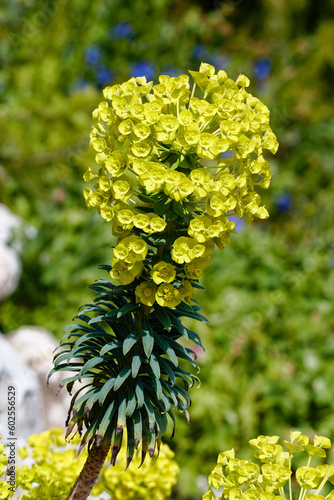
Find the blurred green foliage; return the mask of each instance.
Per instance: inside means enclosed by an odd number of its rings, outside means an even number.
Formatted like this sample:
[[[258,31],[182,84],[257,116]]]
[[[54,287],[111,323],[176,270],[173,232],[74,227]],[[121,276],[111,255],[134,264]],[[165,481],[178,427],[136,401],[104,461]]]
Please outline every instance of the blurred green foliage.
[[[274,175],[271,187],[262,196],[272,217],[252,228],[243,228],[221,255],[217,254],[203,281],[206,291],[197,294],[211,327],[191,325],[202,329],[206,352],[200,354],[202,387],[192,391],[193,402],[190,427],[179,417],[177,441],[171,443],[181,470],[178,498],[199,498],[195,477],[208,475],[220,451],[235,446],[246,458],[247,440],[261,434],[287,434],[290,428],[333,436],[334,336],[333,304],[334,300],[334,165],[333,144],[334,122],[333,96],[334,54],[334,2],[303,0],[297,2],[261,0],[253,1],[193,2],[165,0],[97,1],[76,0],[30,1],[6,0],[0,5],[0,200],[38,229],[38,237],[24,242],[22,278],[18,290],[1,304],[0,327],[5,333],[23,324],[37,324],[50,328],[57,337],[81,304],[92,299],[85,287],[90,281],[103,276],[96,265],[109,262],[113,240],[109,227],[84,207],[82,173],[94,160],[87,147],[92,110],[100,100],[100,89],[110,80],[121,81],[139,72],[152,76],[165,72],[177,74],[190,68],[196,70],[201,59],[225,70],[234,78],[242,72],[251,78],[252,90],[271,110],[272,126],[281,146],[272,164]]]

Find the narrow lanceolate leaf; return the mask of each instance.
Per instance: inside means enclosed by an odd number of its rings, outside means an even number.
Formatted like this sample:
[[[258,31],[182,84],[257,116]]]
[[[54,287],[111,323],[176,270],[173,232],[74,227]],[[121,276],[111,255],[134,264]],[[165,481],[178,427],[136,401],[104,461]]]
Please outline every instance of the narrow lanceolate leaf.
[[[149,361],[150,366],[153,372],[158,379],[160,378],[160,367],[159,362],[157,358],[154,354],[151,354]]]
[[[143,406],[144,402],[144,395],[143,384],[140,378],[138,378],[135,390],[136,397],[138,402],[137,407],[140,408]]]
[[[162,436],[167,432],[168,426],[168,421],[167,417],[165,413],[156,412],[156,421],[158,429],[159,435]]]
[[[149,324],[148,320],[144,317],[142,325],[142,336],[143,348],[147,358],[149,358],[152,352],[154,343],[154,334]]]
[[[118,375],[114,386],[112,390],[117,391],[122,385],[131,373],[131,367],[129,366],[125,366]]]
[[[112,418],[117,409],[117,405],[115,400],[110,404],[105,412],[98,429],[97,434],[97,443],[98,445],[103,438],[106,433],[109,426],[112,420]]]
[[[157,399],[160,400],[162,397],[162,389],[161,384],[159,378],[157,378],[150,366],[146,364],[145,369],[146,367],[147,372],[149,375],[153,383],[156,394]]]
[[[131,462],[133,457],[135,448],[134,427],[133,419],[129,418],[128,418],[126,422],[127,428],[127,449],[126,456],[127,454],[126,463],[126,470]]]
[[[178,366],[178,360],[176,355],[174,351],[169,344],[162,339],[160,335],[156,334],[154,336],[155,340],[159,345],[163,351],[167,354],[170,359],[175,366]]]
[[[94,394],[99,392],[99,389],[94,387],[93,387],[84,394],[78,399],[76,401],[74,405],[73,406],[73,410],[74,412],[78,411],[81,406]],[[79,392],[78,390],[77,395]]]
[[[97,356],[99,357],[94,357],[90,359],[85,363],[83,367],[80,371],[78,375],[79,377],[93,368],[98,365],[106,362],[106,358],[105,357]]]
[[[170,379],[171,381],[171,385],[174,385],[175,381],[176,381],[174,369],[170,366],[170,364],[169,360],[163,358],[159,355],[157,355],[157,358],[160,365],[164,370]]]
[[[131,302],[127,304],[120,309],[118,310],[117,314],[117,318],[119,318],[125,314],[133,311],[138,308],[138,305],[135,303]]]
[[[133,357],[131,365],[132,374],[132,378],[136,378],[140,369],[142,360],[139,354],[135,354]]]
[[[169,314],[171,321],[178,331],[184,336],[186,340],[189,340],[188,332],[187,328],[182,325],[181,321],[169,312]]]
[[[136,410],[133,415],[134,429],[135,448],[137,449],[142,438],[142,418],[140,410]]]
[[[111,377],[103,386],[101,390],[100,388],[99,404],[102,406],[107,396],[112,389],[113,389],[117,378],[115,377]]]
[[[171,321],[169,316],[166,312],[163,307],[162,307],[157,304],[155,304],[155,312],[157,317],[164,327],[169,331],[171,330]]]
[[[126,338],[123,343],[123,354],[125,355],[130,351],[133,346],[137,341],[139,337],[139,333],[137,332],[131,332]]]
[[[87,414],[90,412],[95,402],[98,401],[100,393],[98,391],[90,397],[87,401],[84,408],[84,413]]]
[[[118,413],[117,420],[117,427],[116,434],[118,434],[122,432],[125,426],[126,419],[126,415],[127,399],[123,391],[121,391],[119,395]]]
[[[154,432],[155,421],[156,423],[154,408],[150,400],[146,395],[144,404],[147,414],[149,422],[149,429],[151,433]]]
[[[102,356],[106,353],[112,350],[122,347],[122,343],[121,342],[117,342],[113,341],[114,342],[110,342],[103,347],[100,352],[101,357]]]
[[[110,460],[111,465],[115,465],[118,453],[119,453],[121,447],[123,435],[123,429],[119,432],[115,431],[112,436],[111,445],[112,454],[111,457],[111,462]]]
[[[128,395],[127,400],[126,417],[131,417],[136,409],[137,403],[135,392],[133,386],[134,385],[130,382],[131,383],[127,383]]]

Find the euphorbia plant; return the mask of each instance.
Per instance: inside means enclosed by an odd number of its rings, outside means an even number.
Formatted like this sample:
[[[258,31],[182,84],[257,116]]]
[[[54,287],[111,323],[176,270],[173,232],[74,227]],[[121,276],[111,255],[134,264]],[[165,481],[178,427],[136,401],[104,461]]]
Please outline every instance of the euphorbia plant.
[[[88,183],[94,181],[93,189],[87,187],[84,192],[87,207],[95,207],[104,219],[111,222],[113,235],[118,238],[111,265],[103,265],[117,284],[102,279],[90,286],[97,294],[92,304],[83,306],[76,318],[79,322],[68,326],[55,359],[53,371],[71,370],[74,374],[61,383],[70,391],[76,381],[87,381],[72,397],[67,424],[67,435],[75,428],[82,435],[81,448],[88,444],[89,453],[87,462],[69,498],[73,499],[86,498],[111,447],[113,465],[120,449],[125,429],[127,433],[127,464],[131,462],[135,449],[141,444],[143,461],[147,452],[152,456],[168,427],[167,414],[174,420],[173,410],[177,409],[188,417],[188,408],[191,402],[188,390],[199,378],[179,366],[179,360],[186,360],[197,369],[194,352],[180,343],[180,339],[190,340],[202,347],[200,337],[182,324],[181,317],[190,317],[204,322],[198,303],[192,299],[194,288],[200,288],[198,281],[210,263],[210,255],[216,246],[221,250],[227,245],[235,224],[229,218],[230,214],[244,218],[250,223],[254,217],[266,218],[268,214],[256,190],[258,186],[268,188],[271,176],[269,165],[263,156],[263,150],[277,151],[277,141],[269,125],[269,112],[265,105],[246,91],[250,80],[241,74],[235,82],[209,64],[202,63],[199,72],[190,71],[194,83],[191,90],[188,75],[176,77],[160,76],[157,86],[143,78],[133,78],[122,84],[104,88],[105,99],[92,114],[96,121],[91,133],[91,145],[96,151],[97,171],[90,169],[83,176]]]
[[[266,436],[262,435],[249,441],[250,446],[254,449],[254,455],[257,461],[243,460],[237,458],[233,449],[220,453],[218,459],[217,464],[209,476],[209,488],[202,500],[255,500],[334,500],[334,491],[331,487],[328,492],[328,483],[334,484],[334,465],[319,463],[319,457],[327,458],[325,450],[331,448],[331,442],[328,437],[314,435],[313,445],[309,443],[309,436],[304,435],[299,431],[291,431],[289,441],[284,440],[284,449],[279,442],[279,436]],[[307,452],[308,457],[306,465],[298,467],[294,473],[292,460],[296,454]],[[224,489],[217,494],[214,490]],[[298,483],[299,488],[297,493],[296,487]],[[313,465],[316,459],[318,464]]]

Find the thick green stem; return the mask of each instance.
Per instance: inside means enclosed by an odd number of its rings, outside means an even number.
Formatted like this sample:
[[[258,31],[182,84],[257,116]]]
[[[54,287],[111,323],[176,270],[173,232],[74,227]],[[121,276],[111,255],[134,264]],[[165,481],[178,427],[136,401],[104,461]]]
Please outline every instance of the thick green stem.
[[[90,493],[97,479],[105,461],[110,447],[110,443],[102,442],[98,448],[94,442],[88,454],[88,457],[80,474],[66,500],[86,500]]]

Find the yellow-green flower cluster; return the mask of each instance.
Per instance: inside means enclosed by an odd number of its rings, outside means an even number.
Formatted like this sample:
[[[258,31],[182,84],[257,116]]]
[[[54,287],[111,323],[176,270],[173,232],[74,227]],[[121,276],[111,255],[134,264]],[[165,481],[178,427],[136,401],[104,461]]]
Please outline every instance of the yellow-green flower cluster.
[[[4,445],[0,443],[0,499],[6,499],[13,496],[15,492],[11,489],[11,486],[7,481],[2,479],[3,476],[5,471],[5,468],[7,464],[7,457],[5,453],[5,447]]]
[[[125,285],[142,276],[146,284],[138,290],[137,296],[145,305],[152,305],[152,298],[168,307],[174,307],[180,296],[181,279],[185,278],[191,281],[200,277],[210,261],[210,255],[215,245],[222,250],[229,242],[229,234],[234,231],[234,223],[229,220],[228,215],[244,216],[250,224],[254,217],[264,219],[269,216],[256,190],[258,186],[268,188],[271,174],[268,162],[263,157],[264,149],[276,153],[278,143],[269,125],[269,110],[261,101],[247,92],[249,79],[241,74],[235,83],[221,70],[217,72],[213,66],[202,62],[199,72],[190,71],[193,81],[192,89],[187,74],[172,78],[162,75],[156,85],[142,77],[103,89],[105,99],[92,114],[96,122],[92,129],[90,143],[96,152],[97,172],[90,169],[83,175],[87,182],[94,181],[93,189],[87,187],[84,192],[87,207],[96,207],[102,217],[113,224],[113,234],[120,239],[114,251],[111,276]],[[172,281],[160,283],[158,292],[151,274],[152,265],[159,263],[157,258],[146,261],[147,243],[155,255],[160,255],[156,247],[164,241],[169,254],[168,261],[176,265],[175,286]],[[135,245],[145,247],[146,252],[132,249]],[[150,245],[160,237],[160,243]],[[171,242],[170,234],[176,235]]]
[[[334,485],[334,466],[328,464],[318,465],[311,467],[311,462],[314,457],[326,457],[326,449],[331,448],[331,441],[326,437],[315,435],[313,444],[309,444],[309,438],[298,431],[290,432],[290,441],[284,441],[285,449],[279,444],[279,436],[261,436],[248,442],[254,450],[254,455],[262,464],[258,464],[248,460],[241,460],[235,457],[234,449],[220,453],[216,466],[209,476],[209,488],[203,497],[203,500],[227,499],[232,500],[282,500],[295,498],[292,484],[297,483],[300,487],[296,497],[300,500],[334,500],[334,489],[325,496],[321,495],[323,489],[328,482]],[[295,453],[306,452],[308,456],[307,465],[298,468],[293,475],[292,461]],[[223,487],[223,491],[217,494],[213,490],[218,490]]]
[[[86,447],[76,459],[77,448],[80,438],[75,436],[67,445],[62,429],[53,428],[40,434],[34,434],[28,440],[29,447],[19,448],[19,458],[23,461],[28,457],[33,459],[32,465],[21,465],[17,467],[17,485],[25,492],[19,496],[19,500],[39,500],[43,498],[53,500],[67,497],[87,458],[87,452]],[[161,444],[159,461],[147,461],[139,468],[141,457],[135,458],[126,471],[126,448],[124,444],[114,468],[108,465],[109,456],[91,493],[95,497],[103,492],[111,498],[121,499],[127,498],[163,500],[170,495],[172,487],[176,484],[179,470],[177,463],[173,460],[174,454],[167,445]],[[7,498],[8,494],[0,498]]]

